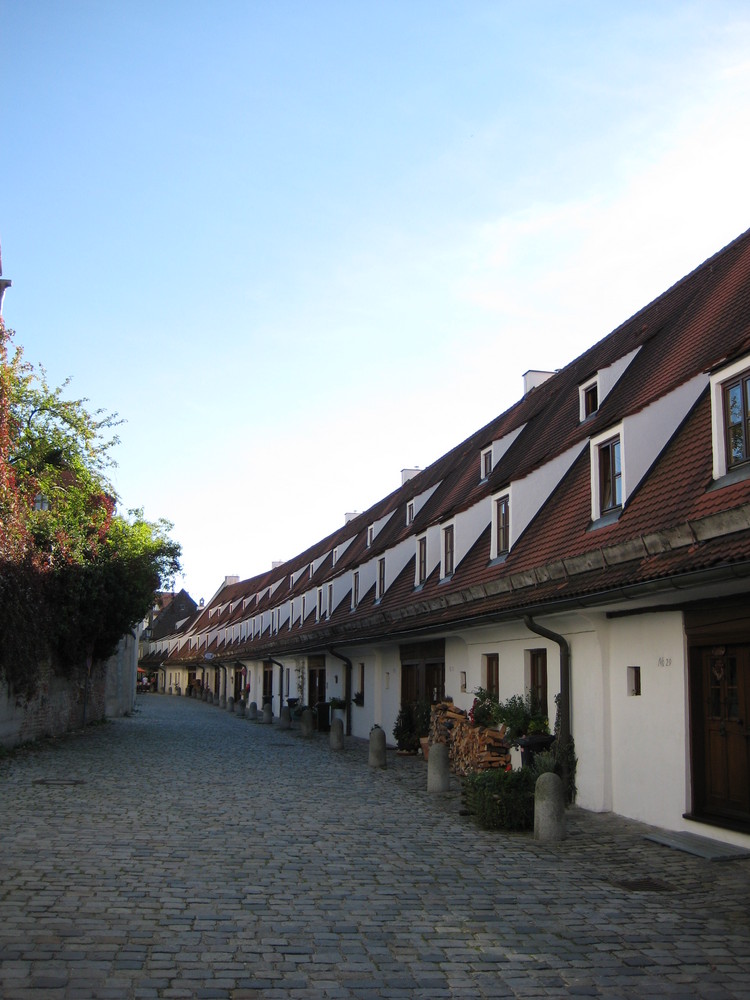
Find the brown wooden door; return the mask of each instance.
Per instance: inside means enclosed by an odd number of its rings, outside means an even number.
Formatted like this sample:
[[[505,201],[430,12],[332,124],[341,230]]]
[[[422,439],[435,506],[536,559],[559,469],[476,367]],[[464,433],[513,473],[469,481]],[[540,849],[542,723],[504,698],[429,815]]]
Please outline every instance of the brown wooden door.
[[[701,649],[705,781],[705,811],[711,814],[750,822],[750,645],[718,645]]]
[[[308,703],[311,708],[326,700],[326,672],[325,667],[312,667],[309,669],[308,682]]]
[[[262,705],[265,706],[267,704],[272,703],[273,693],[273,664],[265,662],[263,670],[263,686]]]

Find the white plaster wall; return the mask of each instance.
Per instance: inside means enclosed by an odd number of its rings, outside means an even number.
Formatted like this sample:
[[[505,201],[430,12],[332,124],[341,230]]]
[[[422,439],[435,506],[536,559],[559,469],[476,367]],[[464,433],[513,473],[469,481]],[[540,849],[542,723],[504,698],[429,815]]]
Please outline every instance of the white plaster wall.
[[[613,811],[654,825],[675,829],[684,828],[682,815],[688,807],[686,680],[685,646],[681,614],[676,611],[613,620],[610,627],[610,668],[611,672]],[[627,666],[640,666],[642,693],[638,698],[628,695]]]
[[[510,518],[511,546],[515,543],[564,476],[580,453],[586,447],[585,443],[579,443],[556,457],[522,479],[512,481],[510,492]]]

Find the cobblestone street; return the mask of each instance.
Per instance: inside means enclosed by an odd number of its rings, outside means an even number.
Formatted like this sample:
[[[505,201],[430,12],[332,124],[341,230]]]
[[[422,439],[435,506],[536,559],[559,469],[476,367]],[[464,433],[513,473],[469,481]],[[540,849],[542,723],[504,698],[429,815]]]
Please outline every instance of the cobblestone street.
[[[426,793],[426,762],[389,753],[386,771],[368,768],[366,743],[349,740],[343,753],[330,750],[327,737],[262,726],[193,699],[140,695],[135,715],[0,760],[2,875],[0,882],[0,993],[3,998],[232,998],[269,997],[395,998],[488,997],[750,998],[750,860],[714,863],[644,840],[648,828],[608,815],[569,813],[569,838],[560,845],[540,846],[530,836],[484,833],[461,813],[458,781],[443,796]]]

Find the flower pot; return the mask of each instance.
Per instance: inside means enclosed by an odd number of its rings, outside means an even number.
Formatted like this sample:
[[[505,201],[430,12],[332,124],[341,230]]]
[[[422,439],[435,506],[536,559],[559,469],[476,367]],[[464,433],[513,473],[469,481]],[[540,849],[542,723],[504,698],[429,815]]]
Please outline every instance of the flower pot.
[[[547,751],[555,740],[555,735],[547,733],[534,733],[521,737],[517,740],[517,744],[521,750],[522,758],[522,766],[530,766],[533,764],[534,756],[537,752]]]

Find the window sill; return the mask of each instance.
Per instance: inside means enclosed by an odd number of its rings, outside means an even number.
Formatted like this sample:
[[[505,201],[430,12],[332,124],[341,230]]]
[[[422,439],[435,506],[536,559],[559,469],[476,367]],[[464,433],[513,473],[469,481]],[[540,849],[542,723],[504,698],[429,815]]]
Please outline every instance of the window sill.
[[[711,482],[707,488],[707,492],[711,492],[737,483],[746,481],[750,479],[750,461],[732,469],[719,478]]]
[[[504,564],[507,560],[509,552],[505,552],[500,555],[490,560],[488,566],[493,567],[498,566]]]
[[[589,524],[588,531],[592,531],[616,523],[621,515],[622,511],[622,507],[617,507],[607,512]]]

